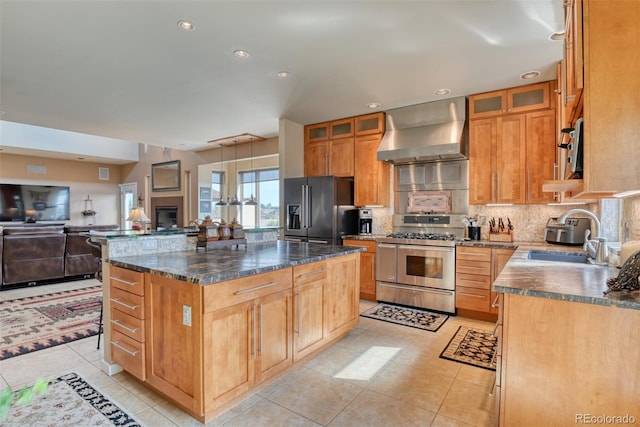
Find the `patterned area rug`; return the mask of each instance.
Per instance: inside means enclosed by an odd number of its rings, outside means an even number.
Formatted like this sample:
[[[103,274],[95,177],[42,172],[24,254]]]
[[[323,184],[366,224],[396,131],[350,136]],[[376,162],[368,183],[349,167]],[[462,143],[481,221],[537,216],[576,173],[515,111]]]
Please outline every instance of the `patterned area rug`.
[[[497,339],[491,332],[460,326],[456,333],[440,355],[441,358],[447,359],[491,370],[495,370],[495,362],[493,359],[496,349]]]
[[[0,302],[0,361],[5,359],[66,343],[97,334],[98,330],[97,320],[100,314],[102,291],[102,286],[95,286],[86,288]]]
[[[361,314],[361,316],[389,322],[435,332],[442,326],[449,316],[444,314],[435,313],[425,310],[395,305],[384,303],[380,303]]]
[[[31,403],[18,405],[14,403],[6,419],[2,420],[1,426],[47,426],[66,427],[89,426],[122,426],[133,427],[142,425],[132,417],[102,395],[75,373],[71,373],[62,376],[52,381],[45,395],[37,395]]]

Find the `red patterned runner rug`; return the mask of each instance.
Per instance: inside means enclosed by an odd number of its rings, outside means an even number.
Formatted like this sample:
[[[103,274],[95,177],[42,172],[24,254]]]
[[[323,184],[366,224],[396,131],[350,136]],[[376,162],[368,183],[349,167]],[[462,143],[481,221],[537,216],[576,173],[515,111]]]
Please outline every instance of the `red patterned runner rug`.
[[[91,287],[5,301],[0,301],[0,360],[8,359],[20,355],[70,342],[97,334],[102,296],[102,286]]]

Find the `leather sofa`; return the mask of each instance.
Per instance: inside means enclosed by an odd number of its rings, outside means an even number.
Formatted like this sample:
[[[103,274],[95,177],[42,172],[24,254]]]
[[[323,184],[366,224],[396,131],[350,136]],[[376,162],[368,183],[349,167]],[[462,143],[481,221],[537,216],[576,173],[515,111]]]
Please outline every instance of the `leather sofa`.
[[[25,285],[31,286],[72,279],[93,277],[99,267],[98,259],[91,253],[91,248],[86,242],[87,236],[81,235],[90,231],[102,231],[117,230],[118,226],[114,225],[102,226],[74,226],[53,225],[43,226],[4,227],[0,241],[0,289]]]
[[[20,283],[26,283],[33,285],[40,281],[64,277],[64,261],[66,237],[63,226],[33,226],[35,227],[4,228],[3,233],[3,252],[2,257],[3,279],[3,286]]]
[[[86,242],[87,236],[85,234],[91,231],[111,231],[120,229],[115,225],[95,225],[91,226],[65,226],[66,240],[65,256],[64,277],[82,276],[86,278],[94,277],[94,275],[99,268],[99,261],[92,253],[91,248]]]

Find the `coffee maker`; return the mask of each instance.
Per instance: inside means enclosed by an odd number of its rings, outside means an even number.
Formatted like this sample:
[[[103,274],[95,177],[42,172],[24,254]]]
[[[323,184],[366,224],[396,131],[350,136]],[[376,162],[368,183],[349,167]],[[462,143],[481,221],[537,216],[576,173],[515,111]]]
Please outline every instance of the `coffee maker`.
[[[358,235],[372,235],[372,209],[359,209],[358,222]]]

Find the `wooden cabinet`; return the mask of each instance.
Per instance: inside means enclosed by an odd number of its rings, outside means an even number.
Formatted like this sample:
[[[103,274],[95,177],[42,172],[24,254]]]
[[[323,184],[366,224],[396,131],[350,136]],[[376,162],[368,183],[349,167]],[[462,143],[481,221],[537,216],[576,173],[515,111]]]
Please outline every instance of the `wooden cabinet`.
[[[550,108],[550,87],[549,82],[542,83],[472,95],[469,98],[469,118],[472,119],[502,115],[510,113],[517,113]]]
[[[202,399],[202,378],[201,323],[202,317],[201,294],[202,286],[190,284],[158,275],[146,274],[145,283],[146,356],[146,366],[147,382],[161,392],[189,410],[200,412]]]
[[[568,106],[576,111],[569,116],[573,123],[582,113],[584,121],[583,134],[583,179],[571,179],[557,182],[549,181],[545,187],[546,191],[569,191],[565,200],[586,200],[609,197],[614,193],[640,190],[640,168],[635,167],[640,161],[640,151],[637,146],[640,130],[638,95],[640,91],[640,59],[637,54],[640,47],[637,24],[640,14],[640,3],[631,1],[621,3],[586,0],[572,0],[572,22],[576,24],[573,38],[570,32],[566,42],[577,50],[564,60],[568,63],[570,58],[575,58],[575,65],[567,64],[567,75],[575,76],[578,104]],[[578,98],[581,76],[583,80],[582,96]],[[581,28],[583,37],[578,34]],[[582,59],[583,67],[579,67]]]
[[[324,318],[323,301],[328,272],[326,260],[293,267],[293,274],[294,297],[293,318],[294,348],[293,358],[295,362],[309,355],[324,345]]]
[[[354,118],[349,118],[335,121],[305,126],[305,176],[324,176],[331,175],[345,177],[350,177],[354,175]]]
[[[547,203],[555,201],[552,193],[543,192],[543,183],[551,178],[555,177],[554,169],[556,165],[556,147],[554,143],[556,139],[555,133],[556,127],[556,116],[553,110],[528,113],[526,117],[526,203]]]
[[[346,239],[342,242],[344,246],[350,246],[363,247],[367,248],[366,252],[360,252],[360,291],[359,295],[360,299],[364,299],[373,301],[377,301],[376,296],[376,278],[375,274],[376,270],[376,242],[372,240],[358,240]]]
[[[357,206],[366,206],[377,205],[388,206],[390,202],[390,164],[377,160],[377,150],[380,144],[382,138],[382,134],[373,134],[365,136],[357,136],[355,142],[354,156],[356,160],[354,167],[354,204]]]
[[[497,308],[493,304],[497,296],[491,289],[491,285],[515,250],[510,249],[464,246],[457,246],[456,251],[456,308],[461,310],[461,314],[473,317],[477,317],[487,320],[496,318],[485,314],[498,314]]]
[[[112,322],[112,358],[123,368],[200,420],[206,422],[260,384],[281,374],[306,357],[322,349],[349,331],[358,322],[359,254],[349,254],[321,261],[220,282],[207,286],[171,279],[160,275],[139,273],[111,266],[112,317],[118,322]]]
[[[358,323],[359,309],[359,254],[352,254],[327,260],[328,274],[328,278],[324,300],[325,340],[330,341],[342,335]]]
[[[599,422],[615,424],[616,417],[630,416],[637,418],[640,405],[640,356],[637,350],[640,345],[640,310],[505,293],[504,298],[500,372],[499,425],[564,426],[578,424],[582,420],[605,416],[613,420]],[[634,423],[620,419],[620,423]]]
[[[144,289],[144,274],[130,270],[112,266],[110,278],[110,307],[112,332],[111,337],[111,355],[113,362],[117,363],[133,375],[142,380],[146,380],[145,359],[145,330]]]
[[[204,413],[213,411],[246,392],[256,384],[274,376],[293,364],[292,319],[292,282],[291,269],[283,269],[228,281],[204,289],[204,335],[203,340],[204,370],[203,374],[205,395],[204,406]]]
[[[379,112],[366,115],[363,115],[355,117],[355,134],[358,136],[362,136],[375,134],[376,135],[384,133],[385,129],[385,116],[383,112]]]
[[[507,203],[512,204],[535,203],[544,203],[553,201],[553,194],[541,192],[543,181],[553,179],[556,156],[555,110],[543,110],[529,113],[511,114],[489,118],[470,120],[469,191],[469,204]]]

